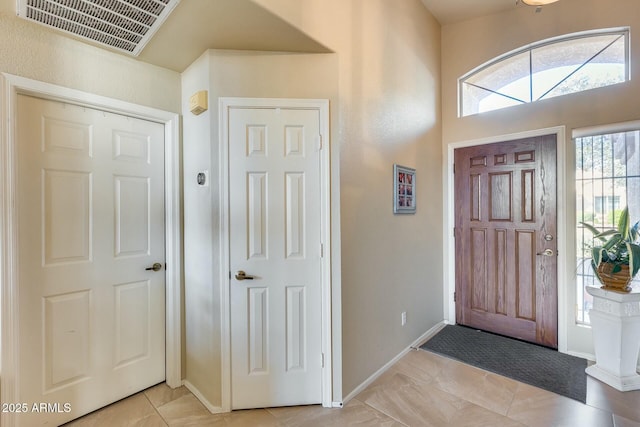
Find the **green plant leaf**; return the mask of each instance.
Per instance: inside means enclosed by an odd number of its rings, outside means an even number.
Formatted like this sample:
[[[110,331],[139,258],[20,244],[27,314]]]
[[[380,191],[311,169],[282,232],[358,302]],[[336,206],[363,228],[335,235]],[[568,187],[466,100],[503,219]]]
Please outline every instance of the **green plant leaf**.
[[[618,231],[619,230],[610,229],[612,230],[607,230],[600,233],[594,236],[594,237],[599,238],[606,237],[611,235],[620,234]]]
[[[603,249],[608,250],[612,249],[615,246],[622,241],[623,241],[622,235],[618,233],[616,233],[603,245]]]
[[[630,228],[630,232],[629,241],[632,242],[637,242],[640,236],[640,221],[638,221]]]
[[[602,234],[600,230],[589,224],[582,222],[579,223],[582,225],[593,234],[594,238],[599,238],[602,242],[606,242],[606,240],[604,237],[600,237],[598,236]],[[617,232],[617,230],[607,230],[610,231]]]
[[[625,206],[620,216],[618,223],[618,230],[622,236],[623,240],[628,240],[629,236],[629,217],[628,206]]]
[[[640,269],[640,245],[634,244],[635,243],[626,242],[627,249],[629,254],[630,277],[633,279]]]
[[[599,266],[602,261],[603,253],[605,253],[604,249],[600,247],[596,247],[592,248],[592,254],[593,264],[595,264],[594,271]]]

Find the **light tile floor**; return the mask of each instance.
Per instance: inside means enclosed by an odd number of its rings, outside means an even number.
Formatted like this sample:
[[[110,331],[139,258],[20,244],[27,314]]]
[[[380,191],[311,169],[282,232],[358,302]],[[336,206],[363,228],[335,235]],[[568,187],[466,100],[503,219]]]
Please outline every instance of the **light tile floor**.
[[[412,350],[373,383],[341,409],[330,409],[317,406],[290,407],[249,410],[213,415],[184,387],[172,390],[165,384],[160,384],[67,424],[68,427],[135,426],[153,427],[158,426],[252,426],[260,427],[283,426],[382,426],[386,427],[405,426],[475,426],[497,427],[501,426],[640,427],[640,391],[622,393],[588,376],[587,404],[582,403],[421,350]]]

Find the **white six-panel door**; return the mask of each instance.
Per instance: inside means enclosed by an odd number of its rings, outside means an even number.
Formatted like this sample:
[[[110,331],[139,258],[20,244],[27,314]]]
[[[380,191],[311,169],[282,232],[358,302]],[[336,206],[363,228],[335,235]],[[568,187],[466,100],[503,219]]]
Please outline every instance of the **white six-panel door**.
[[[315,110],[276,108],[232,108],[229,114],[229,159],[231,347],[231,407],[235,409],[322,403],[321,293],[321,224],[319,111]]]
[[[19,354],[18,385],[20,402],[60,404],[58,411],[17,416],[19,426],[57,425],[165,380],[165,271],[144,270],[156,262],[164,266],[164,132],[163,125],[77,106],[19,95],[17,116],[18,160],[17,185],[19,293]]]

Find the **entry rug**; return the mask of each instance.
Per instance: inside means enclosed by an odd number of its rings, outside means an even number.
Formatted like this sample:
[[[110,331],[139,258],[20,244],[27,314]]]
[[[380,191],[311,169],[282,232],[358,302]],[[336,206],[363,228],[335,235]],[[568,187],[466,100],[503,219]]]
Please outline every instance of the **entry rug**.
[[[569,355],[544,347],[458,325],[448,325],[424,344],[421,348],[500,375],[568,397],[583,403],[586,403],[586,374],[587,360]]]

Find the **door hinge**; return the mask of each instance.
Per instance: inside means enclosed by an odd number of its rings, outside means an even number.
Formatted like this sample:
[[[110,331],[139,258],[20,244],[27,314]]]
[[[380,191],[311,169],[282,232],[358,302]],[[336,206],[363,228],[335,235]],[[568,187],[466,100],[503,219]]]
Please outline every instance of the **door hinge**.
[[[232,274],[230,270],[229,272],[229,279],[233,278],[232,277]]]
[[[324,256],[324,245],[322,242],[320,245],[320,257],[323,258]]]
[[[323,353],[321,353],[321,367],[324,368],[325,366],[325,354]]]
[[[456,170],[455,163],[453,163],[453,172],[455,175]]]
[[[457,302],[457,295],[455,291],[453,295],[454,302]]]
[[[321,151],[323,148],[323,140],[322,135],[319,135],[318,138],[318,151]]]
[[[453,236],[455,239],[456,235],[456,229],[454,226],[453,231]]]

